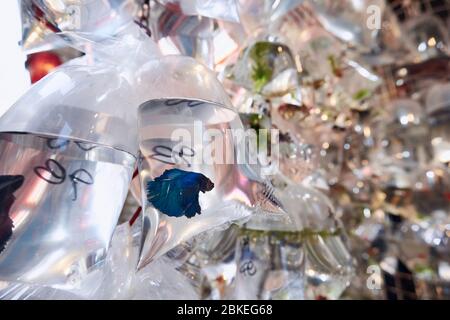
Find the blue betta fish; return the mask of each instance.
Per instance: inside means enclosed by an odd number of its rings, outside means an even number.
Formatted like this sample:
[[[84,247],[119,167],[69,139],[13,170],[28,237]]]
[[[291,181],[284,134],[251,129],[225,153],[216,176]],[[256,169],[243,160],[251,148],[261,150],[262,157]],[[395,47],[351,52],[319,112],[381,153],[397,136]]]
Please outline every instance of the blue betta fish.
[[[161,212],[169,216],[176,217],[186,216],[188,218],[194,217],[197,214],[201,214],[201,208],[199,204],[199,191],[204,192],[211,191],[214,187],[213,182],[204,175],[199,173],[185,171],[178,169],[171,169],[165,171],[162,175],[147,183],[147,200],[157,209]]]
[[[21,187],[24,181],[24,177],[21,175],[12,176],[10,175],[0,175],[0,254],[6,247],[6,245],[13,233],[13,220],[9,216],[9,212],[11,207],[15,200],[13,193]]]

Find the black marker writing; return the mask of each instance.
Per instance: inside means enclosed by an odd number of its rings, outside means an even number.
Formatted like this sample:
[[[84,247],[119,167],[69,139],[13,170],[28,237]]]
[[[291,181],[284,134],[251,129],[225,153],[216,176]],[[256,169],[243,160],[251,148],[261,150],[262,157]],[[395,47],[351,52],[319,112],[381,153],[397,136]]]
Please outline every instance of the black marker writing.
[[[67,175],[66,170],[60,163],[53,159],[49,159],[45,161],[45,166],[38,166],[33,169],[36,175],[48,183],[56,185],[62,184],[66,181]],[[91,185],[95,182],[92,176],[86,169],[78,169],[68,175],[73,187],[74,193],[73,201],[77,200],[78,195],[78,191],[77,187],[78,183],[82,183],[87,185]]]
[[[186,103],[188,107],[194,107],[200,105],[204,103],[203,101],[190,100],[186,99],[169,99],[165,101],[165,105],[168,106],[173,106],[178,105],[184,103]]]
[[[256,267],[253,262],[253,261],[250,260],[243,263],[242,264],[239,270],[241,274],[242,274],[246,276],[251,276],[255,275],[257,271]]]
[[[195,151],[191,148],[186,146],[182,146],[178,152],[174,150],[170,147],[162,145],[156,145],[152,150],[154,153],[151,155],[149,157],[160,162],[173,165],[177,164],[176,158],[181,158],[189,168],[191,165],[190,161],[185,157],[189,157],[191,158],[195,156]]]

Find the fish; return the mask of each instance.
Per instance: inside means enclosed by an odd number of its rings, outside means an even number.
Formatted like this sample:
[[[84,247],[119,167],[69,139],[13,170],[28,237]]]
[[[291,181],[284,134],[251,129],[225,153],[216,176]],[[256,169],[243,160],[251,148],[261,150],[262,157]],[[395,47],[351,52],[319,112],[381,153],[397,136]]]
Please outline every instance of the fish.
[[[8,242],[13,234],[13,230],[14,226],[13,221],[9,216],[9,212],[15,200],[13,193],[19,189],[23,184],[24,180],[24,176],[20,175],[0,175],[0,254],[4,251]]]
[[[199,192],[204,193],[210,191],[214,188],[214,183],[207,177],[200,173],[186,171],[174,168],[165,170],[163,174],[147,183],[147,201],[162,213],[172,217],[184,217],[191,218],[198,214],[201,214],[201,208],[199,202]]]

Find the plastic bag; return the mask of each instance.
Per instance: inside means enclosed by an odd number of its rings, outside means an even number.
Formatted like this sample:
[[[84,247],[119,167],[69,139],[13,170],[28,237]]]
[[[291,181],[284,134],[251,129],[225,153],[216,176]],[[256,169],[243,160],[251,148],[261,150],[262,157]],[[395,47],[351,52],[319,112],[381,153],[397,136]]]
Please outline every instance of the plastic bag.
[[[190,0],[157,0],[162,4],[168,7],[173,7],[180,11],[180,8],[183,14],[187,15],[196,16],[200,15],[201,16],[233,22],[239,22],[239,18],[237,10],[236,0],[210,0],[206,1]]]
[[[147,101],[139,107],[139,131],[141,158],[139,165],[144,213],[144,242],[139,268],[141,268],[157,257],[175,246],[199,233],[232,221],[248,217],[251,212],[248,208],[263,207],[266,211],[282,212],[280,203],[272,194],[272,188],[261,179],[245,159],[245,141],[237,135],[243,133],[243,127],[238,115],[235,111],[224,106],[203,100],[183,99],[160,99]]]
[[[132,84],[136,68],[157,53],[156,46],[132,24],[129,29],[106,41],[96,42],[96,35],[64,34],[72,45],[81,47],[88,55],[58,69],[34,85],[0,120],[0,192],[2,196],[2,249],[0,253],[0,279],[65,288],[89,289],[96,286],[107,254],[112,234],[116,225],[127,194],[137,155],[136,108],[138,103]],[[124,57],[128,57],[130,62],[125,62]]]
[[[196,289],[192,284],[189,278],[178,271],[170,260],[163,257],[161,257],[139,272],[138,272],[134,283],[130,292],[130,298],[134,300],[140,300],[144,299],[153,300],[162,300],[166,299],[181,300],[197,300],[199,295]]]
[[[40,0],[21,0],[21,12],[23,25],[21,45],[27,54],[35,52],[49,50],[66,46],[65,42],[58,33],[67,31],[84,32],[94,33],[98,36],[106,38],[114,35],[129,22],[133,20],[133,14],[137,9],[138,3],[133,0],[118,0],[96,1],[91,0],[79,2],[71,0],[50,1]]]
[[[271,0],[253,1],[255,0],[210,0],[206,1],[192,0],[159,0],[158,2],[176,9],[186,15],[195,15],[232,22],[239,23],[243,26],[247,33],[251,34],[274,23],[275,21],[279,21],[284,15],[297,6],[301,4],[304,0],[287,0],[283,1]]]
[[[308,3],[313,9],[319,20],[326,30],[333,34],[338,38],[352,45],[357,46],[361,49],[369,50],[377,45],[377,37],[380,32],[383,15],[386,5],[384,0],[339,1],[319,0],[310,0]]]
[[[0,282],[0,300],[41,300],[102,299],[123,299],[131,297],[134,293],[131,289],[131,285],[136,286],[135,280],[136,278],[135,268],[139,251],[139,242],[135,240],[140,240],[140,226],[134,225],[131,228],[128,222],[116,227],[112,238],[108,255],[105,261],[104,272],[95,279],[96,285],[88,287],[88,290],[80,290],[75,288],[69,289],[58,289],[46,286],[15,282]]]
[[[347,246],[347,237],[328,197],[321,192],[305,184],[294,184],[286,177],[280,174],[275,177],[277,188],[276,194],[282,203],[287,214],[282,216],[254,215],[241,230],[241,235],[238,241],[236,257],[237,266],[236,283],[236,298],[267,299],[315,299],[320,298],[337,299],[349,284],[354,274],[354,263]]]

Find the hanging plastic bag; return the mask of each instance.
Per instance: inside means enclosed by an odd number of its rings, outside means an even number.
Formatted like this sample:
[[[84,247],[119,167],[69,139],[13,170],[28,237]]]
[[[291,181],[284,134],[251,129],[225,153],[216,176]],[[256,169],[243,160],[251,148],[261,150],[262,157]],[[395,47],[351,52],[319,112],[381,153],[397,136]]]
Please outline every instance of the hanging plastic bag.
[[[88,32],[104,38],[110,37],[114,35],[129,22],[133,20],[133,13],[137,10],[138,4],[135,0],[108,0],[104,1],[88,0],[81,1],[65,0],[54,1],[38,0],[20,0],[22,21],[22,39],[21,44],[25,52],[28,54],[40,51],[50,50],[66,46],[67,44],[58,33],[63,32]]]
[[[272,188],[261,179],[245,159],[245,141],[237,135],[244,133],[242,124],[237,113],[233,110],[222,105],[202,100],[184,99],[156,99],[142,104],[139,109],[139,133],[141,157],[139,165],[142,187],[144,218],[144,242],[139,268],[143,267],[151,261],[180,243],[202,232],[229,222],[247,217],[251,212],[249,208],[261,207],[272,212],[282,212],[279,202],[272,194]]]
[[[206,1],[190,0],[158,0],[159,3],[163,4],[167,7],[170,7],[179,11],[186,15],[195,16],[200,16],[229,21],[232,22],[239,22],[239,16],[238,16],[236,0],[210,0]]]
[[[283,1],[271,0],[256,1],[252,0],[210,0],[206,1],[192,0],[157,0],[162,4],[172,7],[187,15],[198,15],[215,19],[223,20],[242,24],[246,29],[249,34],[257,28],[271,23],[280,18],[290,10],[304,1],[302,0],[287,0]]]
[[[218,80],[213,72],[192,58],[179,55],[158,56],[143,65],[136,74],[136,96],[141,97],[140,104],[151,99],[157,99],[171,97],[179,97],[201,99],[212,101],[231,107],[233,107],[229,97]],[[132,181],[131,191],[138,202],[142,205],[141,200],[141,190],[139,178],[136,174]],[[150,85],[153,90],[148,90]]]
[[[139,248],[139,243],[134,240],[139,240],[140,231],[137,234],[138,227],[129,227],[129,222],[116,226],[110,245],[110,249],[106,260],[103,274],[101,276],[102,280],[97,282],[95,286],[90,286],[88,291],[75,289],[59,289],[47,286],[24,283],[12,282],[0,282],[0,300],[58,300],[87,299],[91,300],[104,299],[120,299],[129,298],[132,294],[131,285],[135,280],[135,269]]]
[[[352,45],[357,46],[361,49],[368,50],[375,47],[377,38],[382,26],[381,26],[383,15],[386,5],[384,0],[339,1],[321,0],[311,0],[307,3],[312,7],[323,27],[338,38]]]
[[[58,69],[34,85],[0,120],[0,192],[3,200],[0,257],[0,280],[22,282],[67,288],[96,287],[107,254],[111,237],[126,198],[137,155],[136,108],[137,102],[131,82],[136,68],[143,60],[148,60],[157,49],[136,26],[130,24],[129,29],[103,42],[97,43],[89,39],[92,35],[66,34],[72,45],[83,45],[86,56]],[[129,63],[125,62],[124,57],[130,58]]]
[[[241,231],[241,236],[238,241],[237,256],[236,294],[237,298],[265,299],[315,299],[320,298],[337,299],[349,284],[354,272],[354,267],[352,258],[346,244],[346,236],[327,196],[315,189],[305,184],[297,185],[281,174],[274,178],[279,181],[276,194],[282,203],[287,214],[283,216],[274,216],[254,215]]]

